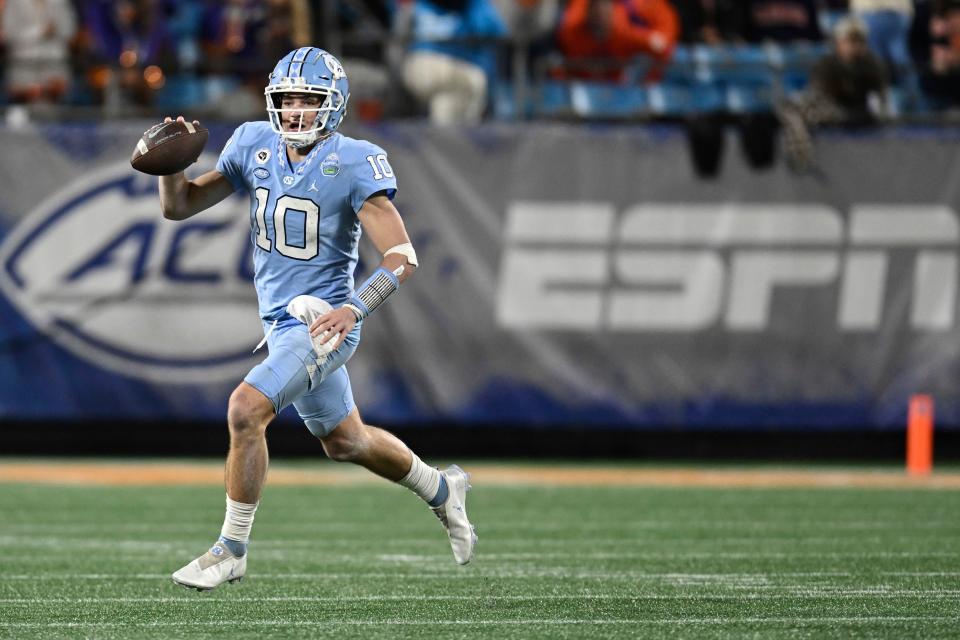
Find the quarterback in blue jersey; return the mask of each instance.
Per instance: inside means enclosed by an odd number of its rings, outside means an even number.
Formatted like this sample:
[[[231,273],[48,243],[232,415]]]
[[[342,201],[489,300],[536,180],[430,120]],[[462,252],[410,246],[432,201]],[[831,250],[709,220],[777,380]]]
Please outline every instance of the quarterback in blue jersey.
[[[372,143],[336,133],[345,113],[349,96],[347,76],[339,60],[315,46],[294,50],[278,62],[265,89],[268,121],[243,123],[225,146],[215,169],[189,181],[183,173],[160,177],[160,199],[164,217],[179,221],[205,210],[239,190],[249,193],[255,281],[268,356],[252,369],[230,396],[227,417],[231,443],[226,463],[226,515],[219,539],[207,552],[172,574],[175,583],[204,591],[245,576],[248,540],[268,467],[265,429],[279,411],[292,404],[332,460],[353,462],[411,489],[428,503],[446,528],[456,562],[470,562],[477,537],[464,511],[469,476],[455,465],[442,472],[423,463],[406,445],[390,433],[363,423],[355,406],[345,363],[358,347],[362,322],[416,271],[418,259],[392,200],[398,185],[385,151]],[[362,284],[355,285],[353,274],[357,261],[361,228],[384,257],[380,265]]]

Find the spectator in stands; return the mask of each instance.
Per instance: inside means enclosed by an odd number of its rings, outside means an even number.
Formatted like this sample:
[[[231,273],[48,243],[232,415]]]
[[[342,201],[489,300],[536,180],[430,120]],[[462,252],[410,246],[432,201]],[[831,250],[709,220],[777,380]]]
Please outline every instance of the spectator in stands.
[[[68,0],[6,0],[2,13],[2,38],[7,50],[7,87],[9,99],[14,102],[56,102],[63,98],[69,86],[70,69],[68,63],[69,43],[76,30],[76,19],[72,5]]]
[[[278,60],[293,48],[297,48],[311,45],[314,40],[312,32],[312,14],[310,4],[307,0],[268,0],[266,4],[266,14],[262,32],[259,36],[258,52],[271,60]]]
[[[157,0],[122,0],[115,2],[104,0],[91,0],[85,4],[85,22],[90,31],[94,48],[115,75],[107,88],[107,100],[111,103],[146,105],[150,103],[155,89],[159,88],[157,75],[165,66],[163,57],[168,51],[167,33],[162,4]],[[150,74],[146,73],[148,67],[152,68]]]
[[[226,2],[209,4],[206,19],[204,45],[206,56],[205,62],[209,69],[215,73],[230,73],[246,75],[245,72],[255,73],[261,77],[263,70],[262,59],[266,57],[260,54],[258,47],[267,22],[267,7],[258,0],[227,0]]]
[[[671,0],[678,14],[681,26],[681,37],[683,42],[690,44],[702,43],[712,45],[742,40],[740,8],[737,0]]]
[[[902,77],[912,65],[908,50],[908,39],[913,13],[913,0],[850,0],[850,9],[867,26],[870,49],[883,60],[894,77]]]
[[[742,32],[746,42],[757,43],[769,40],[780,42],[807,41],[818,41],[822,39],[819,23],[818,9],[815,0],[740,0],[741,10]]]
[[[623,68],[633,56],[646,55],[654,62],[647,79],[656,79],[660,69],[670,58],[679,36],[679,22],[676,12],[666,0],[571,0],[562,17],[557,36],[561,51],[568,59],[567,74],[572,77],[618,80],[623,78]]]
[[[491,0],[411,0],[401,5],[397,19],[397,32],[411,40],[408,53],[402,64],[402,75],[405,86],[419,102],[428,105],[431,121],[438,125],[474,124],[480,121],[487,104],[488,87],[496,69],[496,39],[505,35],[506,29]]]
[[[324,43],[324,49],[336,52],[350,79],[351,98],[349,107],[353,118],[368,122],[381,119],[389,103],[404,97],[391,89],[391,75],[388,71],[388,64],[393,68],[393,77],[402,77],[403,48],[390,37],[393,14],[393,0],[331,0],[323,3],[312,2],[315,37],[314,41]]]
[[[935,2],[930,28],[932,38],[930,65],[923,78],[923,87],[938,104],[937,106],[960,106],[960,0],[940,0]]]
[[[170,41],[175,53],[178,70],[182,72],[191,72],[196,69],[201,59],[200,48],[200,39],[204,18],[204,7],[199,0],[182,0],[169,8],[167,16],[167,27]]]
[[[808,128],[828,124],[851,125],[861,126],[875,123],[888,113],[886,104],[887,82],[883,64],[868,48],[866,26],[856,18],[844,18],[835,25],[833,36],[833,51],[819,61],[813,71],[810,88],[798,101],[782,105],[779,111],[785,130],[787,146],[787,159],[794,168],[807,169],[812,161],[812,146]]]

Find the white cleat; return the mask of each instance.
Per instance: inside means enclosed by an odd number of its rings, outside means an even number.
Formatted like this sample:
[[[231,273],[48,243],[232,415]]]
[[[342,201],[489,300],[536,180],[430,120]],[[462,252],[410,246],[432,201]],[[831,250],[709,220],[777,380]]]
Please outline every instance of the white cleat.
[[[218,541],[209,551],[172,574],[173,581],[182,586],[200,591],[211,590],[225,582],[233,583],[242,579],[246,573],[247,556],[237,557],[223,544]]]
[[[447,500],[440,506],[430,508],[440,520],[447,532],[456,562],[461,565],[469,563],[474,555],[474,548],[478,539],[473,526],[468,520],[465,505],[466,493],[471,487],[469,483],[469,475],[457,465],[453,465],[441,472],[447,483],[449,494]]]

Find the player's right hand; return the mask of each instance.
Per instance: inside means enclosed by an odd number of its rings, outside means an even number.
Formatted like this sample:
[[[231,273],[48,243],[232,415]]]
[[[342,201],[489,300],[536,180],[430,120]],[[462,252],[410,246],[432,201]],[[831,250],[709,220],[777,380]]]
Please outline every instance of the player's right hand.
[[[182,115],[176,117],[176,121],[181,122],[186,121]],[[175,120],[171,117],[168,116],[164,118],[164,122],[171,122]],[[192,123],[195,126],[199,126],[199,120],[193,120]]]
[[[317,318],[308,328],[312,338],[319,338],[320,344],[325,344],[336,336],[336,341],[330,350],[334,351],[341,345],[357,322],[357,317],[352,310],[346,307],[341,307],[332,310]]]

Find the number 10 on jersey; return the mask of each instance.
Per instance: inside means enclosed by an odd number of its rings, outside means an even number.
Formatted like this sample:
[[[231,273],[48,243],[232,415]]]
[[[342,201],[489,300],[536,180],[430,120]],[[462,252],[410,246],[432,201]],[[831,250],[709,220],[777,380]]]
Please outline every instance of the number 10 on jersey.
[[[261,249],[269,252],[274,245],[279,254],[290,258],[307,261],[319,255],[319,242],[318,235],[320,214],[318,205],[311,200],[285,195],[277,200],[273,213],[273,222],[275,242],[271,243],[267,231],[265,214],[270,192],[267,188],[259,187],[255,192],[257,207],[255,215],[256,223],[256,245]],[[303,246],[287,244],[286,215],[289,210],[304,212],[304,241]]]
[[[390,178],[394,177],[393,171],[387,159],[385,154],[377,154],[376,156],[367,154],[366,159],[373,170],[375,180],[380,180],[386,178]]]

